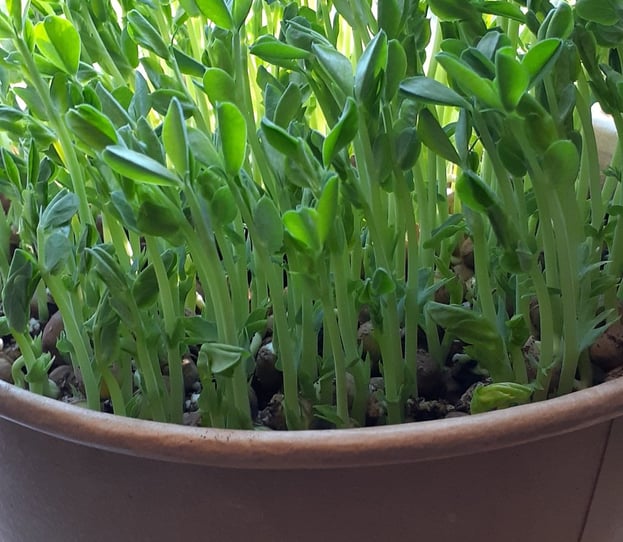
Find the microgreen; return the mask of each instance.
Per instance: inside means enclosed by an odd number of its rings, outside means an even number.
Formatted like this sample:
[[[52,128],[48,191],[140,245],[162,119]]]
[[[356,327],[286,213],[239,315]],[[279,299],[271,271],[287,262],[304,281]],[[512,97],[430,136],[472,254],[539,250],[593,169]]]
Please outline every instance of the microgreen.
[[[344,428],[366,424],[372,376],[382,377],[383,388],[373,390],[387,423],[405,422],[408,401],[419,397],[418,356],[426,349],[442,372],[457,363],[473,362],[475,378],[485,382],[473,392],[472,413],[507,407],[568,392],[594,383],[587,349],[616,318],[623,270],[623,188],[614,172],[602,181],[590,106],[598,101],[623,137],[623,40],[619,3],[578,0],[574,3],[420,0],[262,2],[213,0],[96,2],[8,0],[0,14],[0,195],[0,277],[2,285],[2,325],[22,352],[13,369],[15,384],[54,396],[47,374],[53,361],[29,326],[32,300],[44,318],[50,301],[62,314],[64,333],[58,343],[68,354],[90,408],[101,409],[104,399],[117,414],[181,423],[187,395],[181,360],[193,358],[199,375],[194,385],[203,425],[251,429],[258,421],[248,394],[257,388],[259,355],[271,352],[285,428],[300,429],[325,424]],[[473,245],[468,279],[462,246]],[[608,171],[619,172],[622,153],[618,148]],[[538,353],[526,354],[524,346],[531,334]],[[538,330],[530,308],[538,306]]]

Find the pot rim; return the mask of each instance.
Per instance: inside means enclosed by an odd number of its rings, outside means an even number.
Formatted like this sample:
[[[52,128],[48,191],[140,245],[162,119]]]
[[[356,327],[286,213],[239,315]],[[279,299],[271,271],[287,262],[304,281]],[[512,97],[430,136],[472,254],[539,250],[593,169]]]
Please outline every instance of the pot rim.
[[[448,458],[495,450],[552,437],[609,421],[623,414],[623,377],[555,399],[472,416],[389,426],[317,431],[310,430],[291,432],[232,430],[192,427],[126,418],[88,410],[41,396],[0,381],[0,417],[53,437],[98,449],[157,460],[227,468],[265,469],[320,468],[337,468],[397,464]]]

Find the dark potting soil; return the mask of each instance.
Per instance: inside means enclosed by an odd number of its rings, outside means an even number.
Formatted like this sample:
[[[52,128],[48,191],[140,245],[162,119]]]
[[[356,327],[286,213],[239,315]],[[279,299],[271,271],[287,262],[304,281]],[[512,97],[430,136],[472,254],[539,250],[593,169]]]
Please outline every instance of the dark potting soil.
[[[477,363],[463,354],[463,345],[457,342],[452,345],[450,355],[443,366],[436,362],[425,349],[419,350],[417,360],[418,396],[409,398],[406,403],[405,421],[414,422],[470,415],[470,399],[474,390],[490,382],[486,374],[478,368]],[[249,397],[251,411],[257,425],[268,429],[285,430],[286,424],[283,403],[282,374],[277,367],[269,329],[255,357],[255,368],[250,382]],[[68,356],[57,350],[57,341],[63,330],[62,321],[56,311],[44,326],[35,318],[30,322],[33,335],[41,333],[43,350],[54,356],[49,378],[58,387],[58,398],[64,402],[81,404],[85,402],[83,386],[71,365]],[[359,339],[372,362],[371,375],[366,403],[365,426],[385,425],[387,412],[384,397],[384,385],[381,361],[374,351],[374,346],[370,341],[374,329],[368,320],[360,325]],[[199,402],[201,387],[196,362],[197,349],[191,350],[181,359],[185,393],[183,423],[192,426],[203,426]],[[19,348],[5,336],[0,351],[0,379],[12,382],[11,370],[13,364],[20,356]],[[595,384],[623,375],[623,356],[618,356],[618,363],[610,361],[594,366]],[[301,401],[303,409],[308,415],[310,429],[327,429],[335,426],[321,417],[313,415],[312,404]],[[113,413],[113,407],[104,385],[101,394],[101,411]],[[531,357],[535,343],[534,339],[526,344],[526,360]],[[354,381],[348,381],[348,391],[354,390]],[[161,369],[166,380],[167,365]],[[612,333],[605,338],[611,341]],[[354,400],[350,392],[349,401]]]

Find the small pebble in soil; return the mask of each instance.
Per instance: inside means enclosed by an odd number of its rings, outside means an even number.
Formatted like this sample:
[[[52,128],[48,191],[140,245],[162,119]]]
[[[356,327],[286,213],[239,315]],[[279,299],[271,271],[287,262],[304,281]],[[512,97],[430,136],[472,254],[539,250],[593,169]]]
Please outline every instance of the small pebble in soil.
[[[5,355],[0,354],[0,380],[2,380],[9,383],[13,383],[11,372],[12,366],[12,362],[4,356]]]

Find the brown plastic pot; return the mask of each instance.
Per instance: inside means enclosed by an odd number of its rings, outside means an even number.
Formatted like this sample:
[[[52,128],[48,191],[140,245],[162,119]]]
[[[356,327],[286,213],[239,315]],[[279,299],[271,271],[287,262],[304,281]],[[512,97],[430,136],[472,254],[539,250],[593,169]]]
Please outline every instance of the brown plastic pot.
[[[476,416],[386,427],[316,432],[254,432],[189,428],[115,417],[62,404],[0,382],[0,541],[5,542],[147,542],[208,541],[229,542],[386,541],[617,542],[623,541],[623,383],[622,379],[549,401]]]

